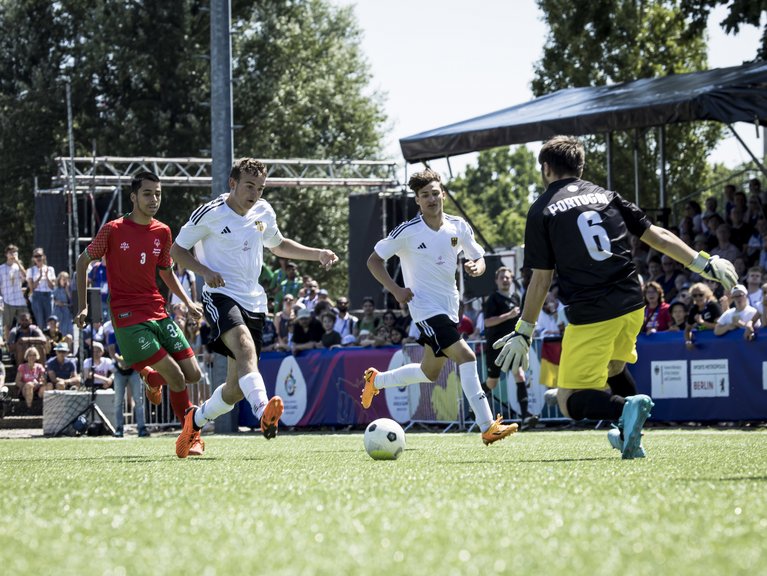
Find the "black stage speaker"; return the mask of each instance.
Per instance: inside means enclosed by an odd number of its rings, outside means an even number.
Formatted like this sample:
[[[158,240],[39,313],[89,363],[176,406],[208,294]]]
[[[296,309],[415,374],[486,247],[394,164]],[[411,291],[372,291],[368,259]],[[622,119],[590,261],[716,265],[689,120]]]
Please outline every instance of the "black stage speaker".
[[[66,205],[66,196],[62,194],[37,194],[35,198],[35,228],[34,239],[35,245],[43,248],[47,257],[47,264],[53,267],[56,273],[69,270],[68,255],[68,230]]]

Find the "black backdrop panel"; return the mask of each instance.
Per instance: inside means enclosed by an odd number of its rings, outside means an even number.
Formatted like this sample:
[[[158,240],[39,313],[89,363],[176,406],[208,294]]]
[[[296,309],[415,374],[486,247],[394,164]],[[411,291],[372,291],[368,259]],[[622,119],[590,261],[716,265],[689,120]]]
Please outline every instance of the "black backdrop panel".
[[[385,202],[387,223],[386,234],[400,223],[416,216],[417,209],[413,200],[403,195],[385,198],[379,198],[378,194],[374,194],[355,195],[349,196],[349,289],[350,307],[354,309],[361,307],[362,299],[367,296],[373,297],[379,309],[399,307],[396,301],[389,295],[384,293],[383,288],[367,269],[367,260],[375,245],[382,237],[384,232],[382,226]],[[386,263],[390,272],[401,284],[398,257],[394,257]]]
[[[67,250],[68,232],[66,206],[66,199],[64,195],[54,194],[40,194],[35,196],[35,232],[34,237],[35,245],[43,248],[47,256],[47,263],[52,266],[57,274],[62,271],[68,271]],[[29,261],[31,255],[19,255],[24,261]]]

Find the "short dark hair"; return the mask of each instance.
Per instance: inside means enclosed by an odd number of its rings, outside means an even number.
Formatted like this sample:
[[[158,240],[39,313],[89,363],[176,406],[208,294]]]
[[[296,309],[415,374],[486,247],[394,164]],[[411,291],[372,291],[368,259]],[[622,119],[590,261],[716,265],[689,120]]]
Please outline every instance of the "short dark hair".
[[[545,142],[539,153],[538,158],[539,164],[547,163],[553,172],[558,175],[569,174],[581,175],[585,164],[585,149],[579,139],[574,136],[560,135],[551,138]]]
[[[505,266],[500,266],[495,272],[495,279],[497,279],[501,274],[505,272],[509,272],[512,276],[513,279],[513,273],[510,268],[509,268]]]
[[[267,172],[267,169],[265,165],[254,158],[246,157],[238,159],[234,162],[230,171],[229,177],[237,181],[239,181],[241,174],[246,173],[255,176],[266,176]]]
[[[137,193],[141,187],[144,180],[148,180],[150,181],[160,183],[160,178],[156,175],[149,171],[141,171],[136,173],[132,176],[131,185],[131,193]]]
[[[362,303],[364,304],[368,302],[372,304],[375,308],[375,301],[372,297],[368,296],[367,296],[362,299]]]
[[[432,182],[437,182],[442,190],[444,191],[440,175],[432,169],[428,169],[414,173],[410,178],[408,182],[408,186],[413,192],[417,193],[422,188]]]

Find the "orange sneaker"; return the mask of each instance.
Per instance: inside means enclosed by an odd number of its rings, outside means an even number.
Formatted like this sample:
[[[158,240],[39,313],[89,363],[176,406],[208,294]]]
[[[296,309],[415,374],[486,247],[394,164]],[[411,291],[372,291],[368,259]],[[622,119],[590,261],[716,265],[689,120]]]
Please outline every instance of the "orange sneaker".
[[[142,381],[144,382],[145,388],[145,394],[150,403],[157,405],[162,404],[162,387],[154,387],[149,384],[146,377],[153,370],[147,366],[142,369],[139,373]]]
[[[195,435],[192,441],[191,446],[188,453],[189,456],[200,456],[204,453],[205,447],[205,443],[201,436],[200,431],[196,431]]]
[[[500,414],[498,414],[496,419],[486,431],[481,434],[482,440],[485,445],[489,445],[510,435],[518,431],[518,424],[514,423],[507,425],[501,423],[502,418]]]
[[[379,372],[377,369],[371,367],[366,370],[364,374],[364,388],[361,395],[361,402],[363,409],[368,409],[370,406],[374,397],[379,394],[379,389],[376,388],[374,384],[375,379]]]
[[[185,458],[189,455],[195,439],[199,439],[199,430],[194,430],[194,415],[197,408],[195,405],[186,410],[182,430],[176,441],[176,453],[179,458]]]
[[[264,437],[268,440],[276,437],[277,433],[279,419],[281,418],[284,410],[284,406],[281,397],[277,396],[273,396],[268,402],[262,415],[260,427]]]

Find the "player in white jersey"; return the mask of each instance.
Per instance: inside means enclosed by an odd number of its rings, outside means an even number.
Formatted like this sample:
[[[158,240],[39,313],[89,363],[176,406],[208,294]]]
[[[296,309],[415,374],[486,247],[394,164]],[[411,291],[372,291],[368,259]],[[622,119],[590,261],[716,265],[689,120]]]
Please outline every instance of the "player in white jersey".
[[[244,397],[260,420],[262,432],[267,439],[276,437],[278,423],[283,411],[283,401],[278,395],[268,399],[263,379],[257,365],[262,345],[262,333],[267,307],[267,296],[258,282],[263,262],[263,248],[269,248],[277,257],[318,261],[327,269],[339,259],[331,250],[306,247],[293,240],[283,237],[278,227],[274,210],[262,197],[268,169],[260,162],[251,158],[244,158],[234,162],[229,179],[229,192],[197,209],[183,227],[171,249],[172,258],[182,267],[191,270],[205,279],[202,296],[206,319],[211,327],[211,346],[213,350],[228,356],[227,379],[202,406],[187,411],[182,432],[177,440],[177,453],[180,457],[190,440],[206,423],[232,410],[235,404]]]
[[[420,331],[419,343],[426,347],[421,365],[413,363],[382,373],[372,367],[365,371],[364,378],[365,383],[361,398],[363,408],[368,409],[381,388],[397,387],[436,380],[448,358],[457,363],[462,388],[472,408],[481,431],[483,442],[488,445],[517,431],[517,424],[502,425],[500,415],[494,420],[485,394],[481,389],[475,354],[457,331],[459,296],[455,279],[455,271],[458,254],[463,251],[467,258],[464,268],[470,276],[479,276],[485,272],[484,250],[474,239],[470,226],[461,218],[444,214],[443,207],[446,195],[439,175],[430,169],[412,175],[408,184],[415,193],[420,212],[417,217],[396,227],[388,237],[378,242],[367,263],[372,275],[401,303],[407,303],[412,317]],[[405,287],[399,286],[386,270],[385,261],[395,254],[400,257]]]

